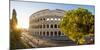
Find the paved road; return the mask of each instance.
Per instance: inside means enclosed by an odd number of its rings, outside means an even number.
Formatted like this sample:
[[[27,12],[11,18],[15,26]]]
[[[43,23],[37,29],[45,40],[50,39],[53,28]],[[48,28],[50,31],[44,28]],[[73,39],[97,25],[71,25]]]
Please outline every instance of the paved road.
[[[49,40],[45,40],[35,36],[30,35],[28,32],[24,32],[20,35],[22,35],[21,39],[24,44],[29,47],[31,48],[35,47],[34,48],[47,47],[51,47],[62,46],[66,46],[75,45],[75,43],[71,41],[58,41],[52,40],[54,41]]]

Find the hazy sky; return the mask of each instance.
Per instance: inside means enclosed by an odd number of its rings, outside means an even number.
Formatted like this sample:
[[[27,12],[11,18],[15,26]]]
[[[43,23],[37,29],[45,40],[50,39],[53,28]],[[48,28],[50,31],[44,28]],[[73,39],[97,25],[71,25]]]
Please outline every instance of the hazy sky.
[[[61,4],[55,3],[57,4],[51,3],[53,4],[49,3],[44,3],[40,2],[42,3],[38,2],[29,2],[23,1],[25,2],[20,1],[22,2],[16,1],[11,1],[10,4],[10,19],[12,15],[12,10],[15,9],[17,13],[18,25],[22,26],[24,28],[28,28],[29,26],[29,19],[30,15],[40,10],[47,9],[53,10],[54,9],[58,9],[67,10],[65,11],[73,9],[80,7],[87,9],[94,14],[95,14],[95,10],[94,6],[90,5],[80,5],[66,4]]]

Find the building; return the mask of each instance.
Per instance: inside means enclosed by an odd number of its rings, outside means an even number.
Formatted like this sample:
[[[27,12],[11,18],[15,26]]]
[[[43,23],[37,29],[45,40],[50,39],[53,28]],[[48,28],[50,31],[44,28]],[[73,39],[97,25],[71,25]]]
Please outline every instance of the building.
[[[32,34],[36,36],[38,36],[44,39],[57,40],[67,40],[67,39],[61,31],[60,32],[59,26],[59,22],[62,18],[64,14],[65,11],[63,10],[57,9],[53,10],[46,9],[39,11],[31,15],[29,21],[30,19],[29,25],[29,29]]]

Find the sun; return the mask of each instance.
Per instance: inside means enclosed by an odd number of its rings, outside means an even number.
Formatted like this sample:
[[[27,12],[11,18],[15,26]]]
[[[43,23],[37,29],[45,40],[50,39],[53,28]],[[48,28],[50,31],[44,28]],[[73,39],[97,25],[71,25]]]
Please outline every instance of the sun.
[[[16,28],[19,29],[28,29],[30,27],[27,25],[23,24],[21,25],[17,25]]]
[[[16,28],[19,29],[22,27],[19,25],[17,25]]]

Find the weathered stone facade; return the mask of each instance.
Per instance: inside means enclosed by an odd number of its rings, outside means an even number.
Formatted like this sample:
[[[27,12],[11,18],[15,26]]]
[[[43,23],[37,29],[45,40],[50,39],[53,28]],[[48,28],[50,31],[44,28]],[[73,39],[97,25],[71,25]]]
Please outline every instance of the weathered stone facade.
[[[34,35],[39,36],[45,39],[59,40],[66,40],[67,39],[61,31],[60,32],[59,26],[59,22],[62,18],[64,14],[65,11],[63,10],[57,9],[53,10],[46,9],[39,11],[31,15],[29,20],[30,20],[29,24],[29,28],[30,32]]]

